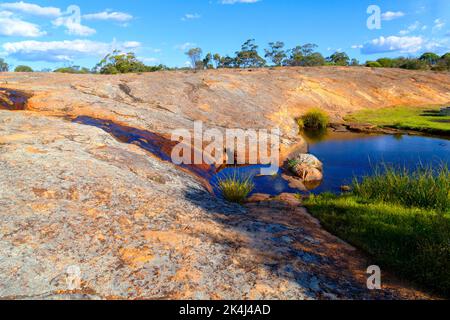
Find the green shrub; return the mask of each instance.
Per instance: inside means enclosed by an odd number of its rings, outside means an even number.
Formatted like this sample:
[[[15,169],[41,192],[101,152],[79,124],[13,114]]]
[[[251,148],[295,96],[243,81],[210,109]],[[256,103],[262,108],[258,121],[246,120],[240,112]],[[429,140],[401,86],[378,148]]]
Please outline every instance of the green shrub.
[[[402,277],[444,295],[450,297],[450,237],[450,216],[440,214],[430,209],[408,208],[398,205],[364,199],[358,197],[350,193],[342,196],[328,195],[315,196],[306,201],[305,205],[312,214],[319,219],[324,227],[344,240],[365,251],[371,256],[373,261],[384,269],[390,269]]]
[[[33,72],[33,69],[31,67],[23,65],[20,65],[16,67],[14,71],[17,72]]]
[[[61,73],[78,74],[86,74],[90,73],[90,70],[86,68],[78,66],[72,66],[68,67],[63,67],[55,69],[53,72],[57,73]]]
[[[298,126],[300,130],[303,130],[304,128],[304,123],[302,118],[298,118],[297,121]]]
[[[320,220],[324,226],[338,236],[369,253],[380,266],[393,269],[399,274],[439,293],[450,297],[450,217],[450,171],[445,165],[437,168],[422,168],[412,171],[385,166],[383,170],[379,169],[373,177],[365,177],[361,183],[354,181],[352,193],[339,196],[327,194],[311,197],[305,204],[309,211]]]
[[[133,52],[123,53],[115,49],[111,54],[106,55],[96,66],[94,69],[101,74],[111,74],[134,73],[153,72],[166,69],[165,65],[153,66],[148,66],[139,60],[137,58]]]
[[[406,169],[400,169],[389,166],[385,166],[381,169],[377,169],[374,175],[369,177],[365,177],[360,184],[356,179],[354,182],[354,194],[359,197],[365,199],[375,200],[402,205],[406,207],[412,207],[436,210],[444,212],[450,208],[450,172],[446,166],[435,169],[428,167],[422,167],[412,172]]]
[[[427,70],[431,67],[426,63],[428,62],[420,60],[419,59],[411,58],[407,58],[402,61],[402,63],[400,63],[399,67],[403,69],[414,70]]]
[[[298,123],[301,129],[311,129],[315,130],[319,129],[323,129],[327,127],[329,122],[329,118],[327,114],[322,111],[318,109],[314,109],[309,111],[298,120]]]
[[[378,63],[380,62],[374,61],[369,61],[367,62],[366,63],[366,67],[379,68],[383,67],[382,64]]]
[[[222,195],[227,201],[237,203],[243,203],[250,193],[254,190],[254,185],[252,176],[241,176],[234,172],[234,174],[218,180],[217,186],[220,191]]]
[[[296,159],[292,159],[288,161],[288,168],[290,169],[294,169],[299,163],[300,162]]]
[[[381,65],[381,67],[387,68],[391,68],[395,67],[395,61],[394,59],[386,58],[381,58],[376,61],[377,62]]]

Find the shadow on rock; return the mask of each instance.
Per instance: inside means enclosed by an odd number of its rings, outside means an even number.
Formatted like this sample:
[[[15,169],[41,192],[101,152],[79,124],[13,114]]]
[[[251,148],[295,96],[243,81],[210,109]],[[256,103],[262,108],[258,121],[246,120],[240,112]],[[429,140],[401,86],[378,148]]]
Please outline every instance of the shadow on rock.
[[[230,249],[230,259],[248,272],[253,272],[260,275],[266,273],[266,284],[275,288],[280,286],[293,292],[298,291],[306,299],[394,299],[396,295],[388,290],[375,292],[367,290],[365,272],[369,264],[363,257],[358,255],[353,248],[323,230],[319,223],[307,213],[305,209],[299,206],[291,206],[284,203],[275,201],[256,204],[250,204],[245,207],[228,203],[213,197],[206,192],[196,190],[185,194],[186,199],[206,210],[214,221],[220,224],[224,232],[219,234],[205,234],[201,236]],[[255,298],[265,298],[261,296]]]

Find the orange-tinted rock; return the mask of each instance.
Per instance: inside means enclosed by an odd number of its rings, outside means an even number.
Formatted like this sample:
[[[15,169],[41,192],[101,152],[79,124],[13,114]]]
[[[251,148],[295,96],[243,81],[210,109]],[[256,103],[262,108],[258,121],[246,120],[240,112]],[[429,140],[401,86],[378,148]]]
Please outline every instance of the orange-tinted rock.
[[[303,164],[299,164],[292,168],[293,172],[305,182],[323,181],[323,174],[319,169]]]
[[[366,286],[368,260],[360,252],[328,233],[302,207],[289,205],[293,198],[285,195],[266,205],[257,205],[246,208],[221,201],[209,193],[198,179],[175,166],[151,155],[139,146],[122,143],[101,129],[71,122],[76,116],[87,116],[154,133],[167,139],[174,128],[192,128],[193,120],[204,120],[207,127],[228,128],[264,128],[281,126],[285,145],[291,147],[299,142],[294,118],[310,107],[322,107],[339,116],[363,107],[383,107],[393,105],[439,104],[450,100],[449,74],[356,68],[290,68],[249,72],[238,70],[225,70],[201,72],[163,72],[150,74],[113,76],[1,73],[0,78],[8,88],[33,93],[25,111],[0,111],[0,298],[22,298],[215,299],[368,299],[431,298],[407,285],[398,283],[387,274],[383,274],[384,291],[369,291]],[[80,271],[80,289],[68,290],[69,271]]]
[[[282,201],[292,206],[299,206],[301,205],[301,201],[299,196],[295,194],[289,193],[281,193],[277,198]]]
[[[290,158],[290,162],[288,164],[292,173],[293,173],[298,177],[304,182],[309,183],[307,182],[323,181],[323,164],[314,156],[310,154],[298,154],[294,157]]]
[[[245,201],[249,203],[262,202],[270,200],[271,196],[267,194],[260,194],[256,193],[252,195]]]
[[[289,173],[284,173],[281,175],[284,180],[288,181],[289,185],[289,187],[297,189],[300,191],[308,191],[308,189],[305,185],[305,182],[298,177],[295,176]]]
[[[192,128],[192,120],[202,120],[207,127],[225,128],[262,129],[278,127],[282,130],[286,151],[298,141],[298,128],[295,119],[311,108],[321,108],[328,112],[332,119],[340,119],[349,113],[366,108],[380,108],[399,105],[414,106],[445,104],[450,101],[450,74],[442,73],[379,68],[375,70],[362,67],[306,68],[255,69],[251,73],[244,70],[210,70],[202,72],[176,71],[105,76],[50,73],[23,74],[19,73],[1,73],[0,80],[4,83],[3,87],[32,93],[33,97],[28,102],[27,109],[47,114],[75,117],[83,115],[106,120],[157,133],[170,135],[174,128]]]

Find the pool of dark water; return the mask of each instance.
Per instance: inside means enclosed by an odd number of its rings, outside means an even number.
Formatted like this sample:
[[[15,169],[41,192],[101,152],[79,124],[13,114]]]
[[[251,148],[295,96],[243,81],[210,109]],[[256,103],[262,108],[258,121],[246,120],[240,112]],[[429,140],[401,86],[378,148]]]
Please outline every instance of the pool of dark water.
[[[239,177],[244,177],[252,176],[255,187],[251,194],[260,193],[272,195],[278,195],[282,193],[296,193],[300,192],[300,189],[290,187],[288,181],[282,178],[282,169],[279,169],[277,174],[269,176],[260,176],[261,169],[265,167],[264,165],[249,165],[251,166],[229,167],[219,171],[216,175],[214,175],[210,181],[216,195],[221,196],[217,186],[219,181],[228,177],[232,177],[235,175]]]
[[[326,132],[319,135],[306,137],[310,146],[310,152],[321,160],[324,165],[324,179],[320,185],[309,186],[309,191],[296,187],[283,178],[283,172],[280,168],[277,174],[266,176],[260,175],[263,165],[257,165],[226,168],[217,172],[212,166],[202,165],[181,165],[186,169],[209,182],[216,194],[220,195],[217,189],[218,180],[234,175],[243,176],[252,176],[255,186],[252,194],[257,193],[276,195],[283,193],[290,193],[309,192],[318,193],[327,192],[340,193],[342,186],[351,184],[353,179],[372,174],[379,164],[386,164],[414,169],[421,165],[438,167],[443,164],[450,165],[450,140],[444,139],[420,136],[411,136],[371,135],[346,132]],[[137,145],[165,161],[171,161],[170,156],[172,148],[176,143],[154,133],[147,131],[121,125],[110,121],[81,116],[72,121],[82,124],[97,127],[109,133],[122,142]]]
[[[364,176],[373,174],[375,168],[383,163],[399,167],[405,167],[412,170],[421,166],[430,166],[437,167],[443,164],[450,165],[450,140],[430,137],[405,135],[401,136],[383,135],[370,135],[350,133],[330,133],[321,141],[310,141],[310,152],[319,158],[324,164],[324,179],[321,185],[312,191],[316,193],[329,192],[339,193],[342,185],[350,185],[354,177],[360,178]]]

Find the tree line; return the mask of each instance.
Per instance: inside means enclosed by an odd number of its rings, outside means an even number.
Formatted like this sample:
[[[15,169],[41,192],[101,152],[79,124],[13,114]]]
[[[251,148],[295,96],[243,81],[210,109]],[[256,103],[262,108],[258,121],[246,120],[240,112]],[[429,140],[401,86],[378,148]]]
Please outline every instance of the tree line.
[[[149,66],[138,60],[134,52],[124,53],[118,50],[115,50],[111,53],[106,55],[94,68],[90,69],[78,66],[70,66],[62,67],[52,70],[47,69],[41,71],[46,72],[68,73],[73,74],[109,74],[132,73],[153,72],[163,70],[169,70],[169,68],[163,65],[153,66]],[[15,67],[14,72],[34,72],[33,68],[23,65]],[[10,71],[10,66],[4,60],[0,58],[0,72],[6,72]]]
[[[390,68],[400,68],[414,70],[421,70],[444,71],[450,71],[450,52],[445,54],[441,56],[435,53],[428,52],[423,54],[418,58],[398,57],[400,58],[381,58],[375,61],[368,61],[366,64],[367,67]]]
[[[185,53],[189,58],[192,69],[197,70],[228,68],[244,68],[283,67],[344,66],[363,66],[375,68],[399,68],[417,70],[450,71],[450,52],[441,56],[435,53],[427,52],[418,57],[381,58],[375,61],[368,61],[362,64],[356,59],[351,59],[347,53],[338,51],[325,58],[318,50],[318,45],[309,43],[300,45],[288,50],[282,41],[270,42],[264,50],[264,56],[260,55],[259,48],[254,39],[250,39],[243,43],[240,49],[233,56],[227,55],[223,56],[218,53],[206,53],[204,56],[202,48],[191,48]],[[133,52],[126,53],[116,50],[110,54],[106,55],[94,68],[90,69],[78,66],[69,66],[56,69],[52,72],[84,74],[92,73],[103,74],[138,73],[166,70],[176,70],[189,68],[170,68],[164,65],[149,66],[140,61]],[[33,72],[33,68],[23,65],[15,67],[14,72]],[[10,67],[4,60],[0,58],[0,72],[9,71]],[[49,72],[53,70],[43,70]]]
[[[344,52],[336,52],[325,58],[321,53],[316,51],[318,46],[310,43],[297,46],[292,49],[285,49],[285,44],[279,41],[269,43],[268,48],[264,49],[264,58],[259,53],[259,48],[254,39],[249,39],[241,46],[241,50],[237,51],[234,56],[207,53],[203,59],[202,57],[203,53],[201,48],[191,48],[186,54],[190,58],[192,67],[196,69],[231,68],[258,68],[270,66],[324,66],[328,65],[341,66],[360,65],[356,59],[352,59]]]
[[[254,39],[249,39],[241,46],[241,50],[236,52],[234,56],[207,53],[203,58],[203,52],[201,48],[192,48],[186,54],[190,59],[192,67],[197,70],[219,68],[262,68],[260,67],[299,66],[307,67],[316,66],[359,66],[391,68],[399,68],[417,70],[450,71],[450,52],[440,56],[435,53],[429,52],[425,53],[417,58],[409,57],[387,58],[381,58],[375,61],[368,61],[362,64],[356,59],[351,59],[347,53],[338,51],[332,54],[328,57],[324,57],[321,53],[317,51],[318,45],[309,43],[297,46],[291,49],[285,49],[285,44],[280,41],[268,43],[268,48],[264,48],[264,58],[259,53],[259,48]]]

